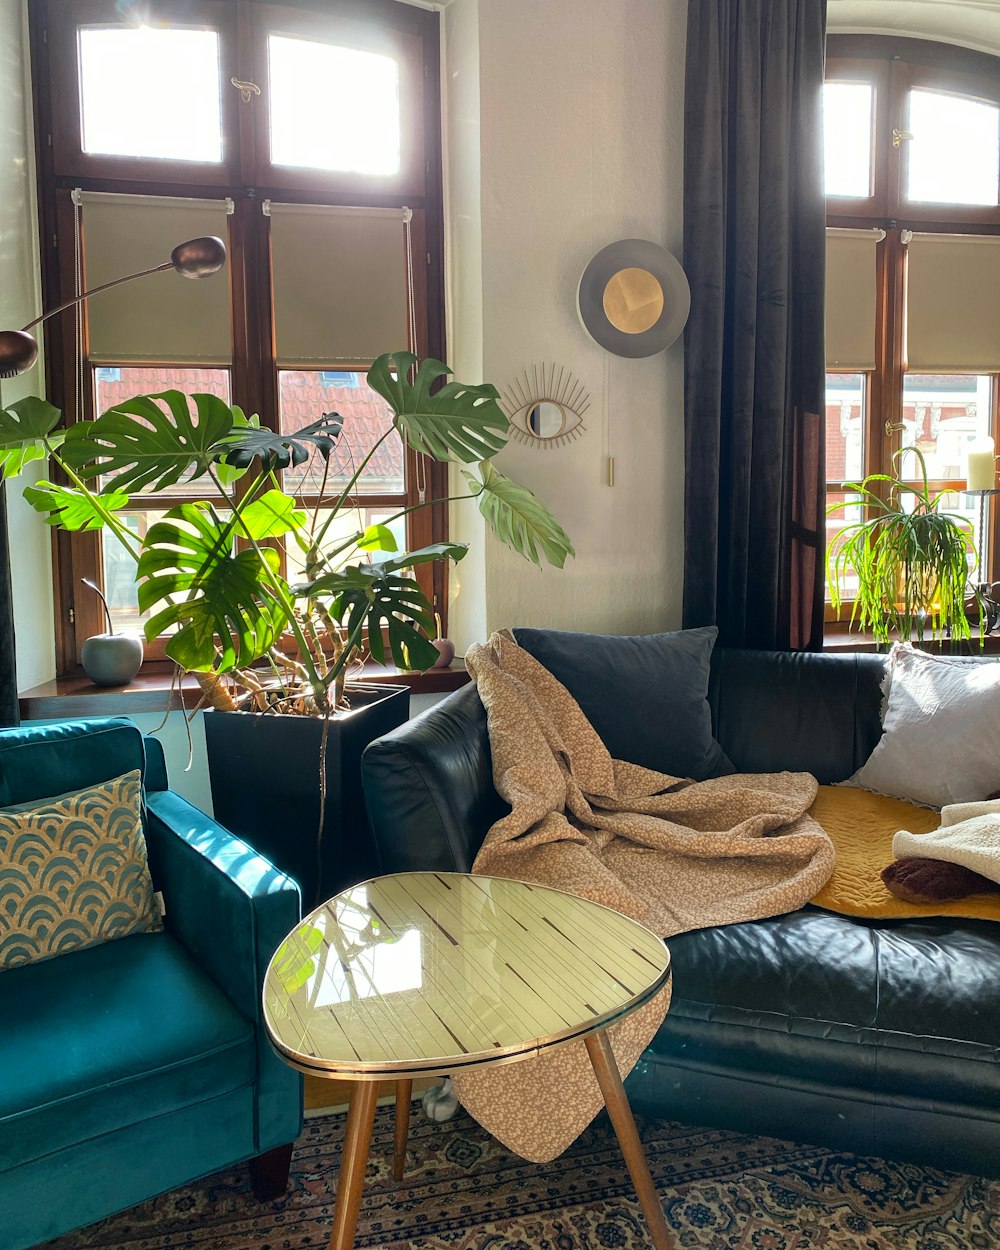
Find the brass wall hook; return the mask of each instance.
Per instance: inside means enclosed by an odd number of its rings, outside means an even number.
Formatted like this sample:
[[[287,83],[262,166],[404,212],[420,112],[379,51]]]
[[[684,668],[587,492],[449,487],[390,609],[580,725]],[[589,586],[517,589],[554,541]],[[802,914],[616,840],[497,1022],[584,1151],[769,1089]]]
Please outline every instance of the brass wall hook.
[[[252,94],[259,96],[261,95],[261,89],[256,83],[248,81],[243,81],[233,76],[230,81],[233,86],[240,90],[242,100],[245,104],[250,102]]]

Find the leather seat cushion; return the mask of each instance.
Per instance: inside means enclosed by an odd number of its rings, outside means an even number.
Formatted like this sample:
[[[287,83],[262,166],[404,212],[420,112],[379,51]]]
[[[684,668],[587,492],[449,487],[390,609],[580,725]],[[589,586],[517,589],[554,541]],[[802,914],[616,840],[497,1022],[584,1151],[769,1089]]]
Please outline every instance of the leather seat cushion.
[[[250,1084],[255,1076],[256,1054],[252,1027],[167,931],[129,937],[0,974],[0,1133],[0,1168],[37,1159],[71,1145]]]
[[[967,1104],[1000,1106],[997,1023],[1000,1013],[1000,925],[982,921],[941,919],[867,922],[807,908],[784,916],[690,933],[669,939],[674,979],[673,1002],[651,1048],[671,1060],[715,1068],[753,1070],[848,1087],[873,1086],[879,1091]]]

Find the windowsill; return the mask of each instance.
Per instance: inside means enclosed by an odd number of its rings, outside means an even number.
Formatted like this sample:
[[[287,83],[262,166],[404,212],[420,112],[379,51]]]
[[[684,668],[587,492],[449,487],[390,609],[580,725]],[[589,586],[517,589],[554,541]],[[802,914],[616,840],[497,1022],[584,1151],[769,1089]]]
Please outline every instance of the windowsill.
[[[98,687],[83,673],[54,679],[21,692],[18,696],[21,720],[52,720],[75,717],[127,715],[166,712],[171,686],[171,672],[165,668],[141,673],[125,687]],[[359,675],[352,673],[351,680],[379,684],[407,685],[413,693],[425,694],[449,692],[468,683],[470,679],[462,659],[456,659],[449,668],[433,669],[420,673],[403,671],[391,666],[367,664]],[[190,710],[199,705],[201,690],[189,680],[180,691],[174,690],[170,707],[179,709],[181,705]]]
[[[824,636],[823,651],[838,653],[876,653],[881,649],[870,634],[833,628],[828,623]],[[977,655],[1000,655],[1000,633],[988,634],[980,648],[978,635],[960,643],[952,644],[949,640],[924,642],[913,644],[924,650],[948,654]]]

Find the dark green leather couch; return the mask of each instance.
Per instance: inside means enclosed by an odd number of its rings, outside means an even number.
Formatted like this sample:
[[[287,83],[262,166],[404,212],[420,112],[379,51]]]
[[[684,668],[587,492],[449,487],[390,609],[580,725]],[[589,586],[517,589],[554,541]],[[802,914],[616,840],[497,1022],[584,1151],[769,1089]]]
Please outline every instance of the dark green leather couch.
[[[0,973],[0,1247],[21,1250],[227,1166],[249,1159],[260,1197],[284,1191],[291,1144],[302,1126],[301,1079],[272,1053],[261,1021],[260,989],[270,955],[301,914],[298,887],[238,839],[168,788],[161,747],[125,719],[103,719],[0,732],[0,807],[81,788],[142,767],[147,805],[146,833],[152,878],[167,902],[163,933],[136,935]]]
[[[986,1175],[1000,1175],[1000,925],[956,919],[864,922],[807,907],[788,915],[671,937],[674,995],[666,1021],[628,1079],[628,1090],[635,1109],[676,1120],[766,1134]],[[825,783],[846,779],[866,760],[880,737],[880,688],[885,660],[875,655],[793,654],[716,649],[712,658],[709,699],[715,736],[739,772],[806,770]],[[467,687],[368,747],[363,763],[366,794],[383,872],[436,868],[468,871],[489,825],[508,810],[493,788],[485,713],[474,688]],[[652,711],[656,717],[656,672],[648,672]]]

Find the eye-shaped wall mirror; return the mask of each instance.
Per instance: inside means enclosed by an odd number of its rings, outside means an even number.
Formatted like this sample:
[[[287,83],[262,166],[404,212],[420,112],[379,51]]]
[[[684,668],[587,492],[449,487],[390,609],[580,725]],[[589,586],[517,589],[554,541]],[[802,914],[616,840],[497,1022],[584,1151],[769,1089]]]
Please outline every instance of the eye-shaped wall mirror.
[[[527,368],[505,388],[500,401],[511,422],[510,435],[527,444],[536,443],[548,448],[557,446],[577,438],[585,429],[582,418],[591,403],[585,387],[567,369],[552,364]]]

